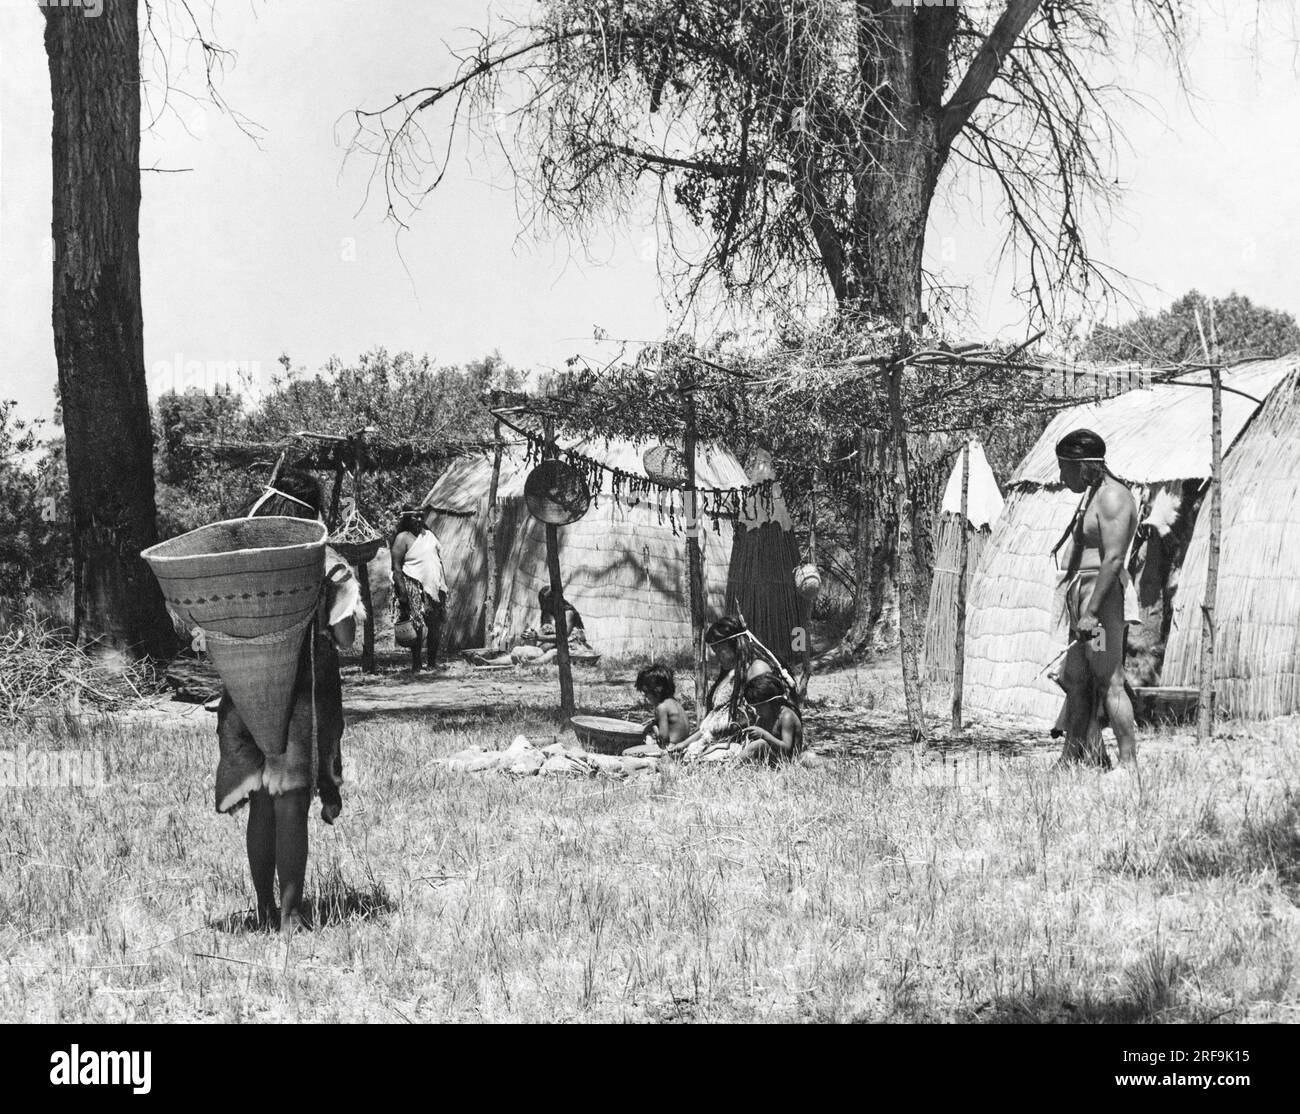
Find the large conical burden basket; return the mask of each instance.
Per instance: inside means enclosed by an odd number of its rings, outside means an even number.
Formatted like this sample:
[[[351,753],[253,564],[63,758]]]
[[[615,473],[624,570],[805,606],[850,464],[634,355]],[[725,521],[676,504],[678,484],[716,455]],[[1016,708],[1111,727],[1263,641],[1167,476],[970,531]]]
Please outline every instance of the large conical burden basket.
[[[273,756],[284,752],[303,635],[314,616],[324,575],[326,528],[320,521],[270,516],[217,522],[151,547],[142,553],[158,580],[169,609],[186,625],[203,630],[208,651],[239,714],[262,752]]]

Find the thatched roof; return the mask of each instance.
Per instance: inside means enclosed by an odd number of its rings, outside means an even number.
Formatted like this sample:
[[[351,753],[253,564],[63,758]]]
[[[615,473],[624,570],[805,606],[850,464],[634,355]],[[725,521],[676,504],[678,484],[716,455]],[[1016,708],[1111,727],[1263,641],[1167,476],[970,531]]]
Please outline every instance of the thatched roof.
[[[1208,478],[1211,468],[1211,391],[1198,386],[1158,386],[1063,412],[1050,424],[1009,483],[1006,505],[994,528],[971,587],[966,644],[967,701],[971,708],[1051,722],[1060,706],[1061,691],[1039,672],[1068,641],[1059,577],[1050,554],[1078,505],[1078,497],[1060,484],[1054,449],[1057,440],[1072,428],[1091,427],[1108,441],[1108,465],[1122,478],[1135,485]],[[1261,399],[1300,367],[1300,357],[1242,364],[1224,373],[1223,384]],[[1238,394],[1224,393],[1223,442],[1228,460],[1237,451],[1234,443],[1259,406]]]
[[[1164,384],[1066,410],[1056,416],[1012,477],[1009,485],[1060,486],[1055,450],[1056,442],[1069,431],[1082,427],[1093,429],[1107,441],[1107,465],[1126,482],[1143,484],[1208,477],[1211,471],[1210,453],[1211,391],[1202,386]],[[1252,363],[1236,366],[1223,374],[1223,384],[1261,400],[1300,362],[1300,356]],[[1258,403],[1236,393],[1223,393],[1223,444],[1230,445],[1257,409]],[[1191,382],[1208,383],[1208,371],[1184,377]]]
[[[669,490],[647,496],[613,496],[606,486],[583,519],[559,530],[561,568],[566,597],[582,615],[591,646],[610,656],[670,654],[691,647],[682,492]],[[481,645],[486,581],[487,503],[492,467],[490,457],[456,461],[431,490],[425,502],[437,509],[476,512],[468,518],[435,514],[433,519],[451,588],[447,629],[449,649]],[[498,534],[499,600],[494,621],[504,645],[512,645],[526,629],[538,625],[537,592],[549,582],[545,559],[544,526],[529,515],[523,503],[523,486],[529,467],[520,448],[510,447],[503,456],[498,492],[501,519]],[[724,610],[734,528],[724,517],[716,529],[706,515],[700,529],[704,559],[706,607],[715,616]],[[702,446],[696,461],[697,484],[703,488],[738,489],[752,483],[739,462],[725,450]],[[595,440],[568,447],[626,473],[645,477],[642,450],[628,442]],[[757,527],[767,520],[766,509],[750,502],[745,525]]]
[[[1272,393],[1242,433],[1224,463],[1222,529],[1216,605],[1216,692],[1221,712],[1234,717],[1261,718],[1300,712],[1300,369],[1295,369]],[[1166,651],[1162,684],[1193,685],[1199,682],[1200,615],[1208,562],[1210,517],[1207,502],[1199,516],[1180,579],[1171,633]]]

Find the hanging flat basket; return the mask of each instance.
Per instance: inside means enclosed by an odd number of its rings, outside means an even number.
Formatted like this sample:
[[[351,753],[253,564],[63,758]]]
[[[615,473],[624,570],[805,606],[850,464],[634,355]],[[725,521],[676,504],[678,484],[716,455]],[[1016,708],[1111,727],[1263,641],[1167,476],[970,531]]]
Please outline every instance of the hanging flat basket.
[[[342,557],[352,565],[363,565],[374,559],[383,543],[383,539],[379,536],[370,539],[356,542],[331,539],[329,545]]]
[[[686,475],[684,452],[675,446],[660,444],[647,449],[643,455],[643,466],[649,479],[664,486],[679,487],[685,485]]]
[[[358,512],[354,511],[328,543],[339,555],[353,565],[365,564],[374,559],[382,545],[384,540],[380,533]]]
[[[591,499],[589,486],[581,473],[570,465],[558,460],[546,460],[529,473],[524,486],[524,498],[529,512],[542,522],[553,525],[566,525],[578,521],[587,513]]]

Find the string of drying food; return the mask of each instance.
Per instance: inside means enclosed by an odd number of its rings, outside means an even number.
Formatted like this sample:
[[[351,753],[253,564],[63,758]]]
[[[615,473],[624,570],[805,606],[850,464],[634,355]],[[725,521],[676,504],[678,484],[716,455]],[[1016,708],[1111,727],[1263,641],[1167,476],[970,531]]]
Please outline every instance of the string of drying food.
[[[667,482],[624,471],[575,450],[548,445],[544,437],[518,427],[503,418],[502,422],[526,440],[525,464],[538,464],[552,451],[553,456],[578,471],[588,483],[596,507],[608,481],[611,496],[636,506],[644,499],[658,509],[659,523],[669,525],[675,535],[680,534],[682,525],[678,520],[682,513],[673,499],[654,498],[666,494],[695,494],[699,517],[708,518],[715,532],[720,532],[722,520],[739,521],[758,517],[760,508],[770,517],[775,511],[775,479],[733,488],[687,487],[682,483]]]

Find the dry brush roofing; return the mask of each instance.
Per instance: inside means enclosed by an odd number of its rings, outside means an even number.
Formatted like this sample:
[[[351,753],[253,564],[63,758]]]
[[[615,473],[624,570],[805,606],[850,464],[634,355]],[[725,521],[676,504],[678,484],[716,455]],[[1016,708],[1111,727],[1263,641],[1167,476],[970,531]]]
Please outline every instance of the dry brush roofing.
[[[1208,477],[1211,471],[1211,395],[1208,371],[1181,377],[1189,385],[1165,384],[1069,409],[1056,416],[1012,477],[1008,487],[1061,486],[1055,452],[1056,441],[1075,428],[1089,428],[1100,434],[1107,442],[1107,463],[1113,472],[1128,483],[1145,484]],[[1300,355],[1238,365],[1223,372],[1223,413],[1223,446],[1227,451],[1265,398],[1300,362]]]

